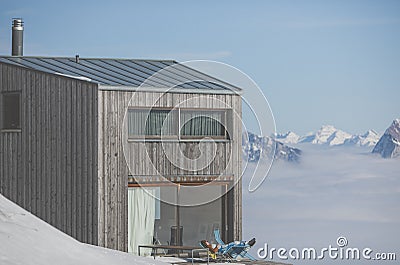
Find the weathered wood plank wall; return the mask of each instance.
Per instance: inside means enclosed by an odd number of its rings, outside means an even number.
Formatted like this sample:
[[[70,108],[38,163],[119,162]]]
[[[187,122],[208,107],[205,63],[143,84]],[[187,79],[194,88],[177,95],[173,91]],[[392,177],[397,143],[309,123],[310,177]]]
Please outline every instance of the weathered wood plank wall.
[[[212,175],[230,175],[238,178],[241,174],[241,97],[234,95],[167,93],[150,92],[99,91],[99,223],[99,245],[127,252],[127,211],[127,175],[183,175],[187,174]],[[124,155],[123,144],[124,139],[123,134],[128,129],[123,127],[124,116],[128,107],[157,107],[170,108],[179,106],[183,108],[222,109],[233,108],[238,115],[233,115],[232,141],[223,141],[216,143],[217,152],[214,161],[205,168],[195,172],[190,172],[174,165],[165,156],[163,148],[170,149],[174,157],[180,157],[179,150],[184,150],[185,155],[190,156],[191,150],[195,150],[198,143],[192,142],[180,142],[164,143],[164,148],[160,142],[129,142],[125,159]],[[241,238],[241,182],[233,188],[232,194],[233,204],[232,236],[235,240]],[[131,172],[127,165],[126,159],[131,160]],[[212,142],[208,148],[206,142],[206,150],[211,149]]]
[[[97,244],[98,207],[97,166],[97,139],[98,134],[97,121],[98,110],[97,101],[97,84],[32,70],[21,67],[0,63],[0,103],[1,105],[1,93],[9,91],[21,91],[21,107],[22,115],[20,132],[0,132],[0,192],[11,200],[62,231],[83,242]],[[0,120],[3,115],[3,108],[0,106]]]

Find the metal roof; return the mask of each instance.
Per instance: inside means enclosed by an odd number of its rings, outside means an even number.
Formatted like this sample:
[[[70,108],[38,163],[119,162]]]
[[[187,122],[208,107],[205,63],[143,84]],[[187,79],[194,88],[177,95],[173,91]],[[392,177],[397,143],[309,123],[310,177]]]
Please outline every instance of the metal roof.
[[[114,87],[121,89],[143,87],[159,89],[160,88],[174,88],[174,90],[184,89],[185,90],[206,91],[220,93],[237,93],[242,90],[235,86],[172,60],[148,60],[126,59],[90,58],[80,58],[77,61],[75,57],[40,57],[18,56],[0,56],[0,62],[11,64],[49,73],[70,77],[97,83],[101,86],[111,89]]]

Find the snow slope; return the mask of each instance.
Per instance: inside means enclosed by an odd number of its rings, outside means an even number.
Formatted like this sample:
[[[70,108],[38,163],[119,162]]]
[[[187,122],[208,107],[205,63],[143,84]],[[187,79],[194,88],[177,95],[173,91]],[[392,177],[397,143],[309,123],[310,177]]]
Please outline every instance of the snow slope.
[[[80,265],[115,265],[149,264],[162,265],[166,263],[143,257],[139,257],[126,253],[89,245],[81,243],[51,226],[8,200],[4,196],[0,195],[0,264],[15,265],[19,264],[28,265],[30,264],[35,265],[65,265],[69,264]]]

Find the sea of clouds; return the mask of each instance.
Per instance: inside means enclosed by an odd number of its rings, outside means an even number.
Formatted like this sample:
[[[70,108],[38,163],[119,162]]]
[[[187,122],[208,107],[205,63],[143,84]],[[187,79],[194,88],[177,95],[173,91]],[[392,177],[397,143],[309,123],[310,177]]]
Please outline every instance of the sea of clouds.
[[[370,153],[370,148],[350,147],[329,147],[310,145],[305,145],[298,146],[303,150],[302,161],[298,164],[279,161],[273,163],[271,170],[263,184],[254,192],[248,192],[247,186],[249,182],[251,169],[256,165],[250,162],[243,178],[243,235],[244,239],[256,237],[258,242],[253,248],[251,253],[256,257],[256,249],[263,247],[266,242],[269,247],[300,248],[311,247],[319,249],[332,245],[336,247],[336,239],[340,236],[345,236],[348,241],[348,247],[356,247],[361,249],[368,247],[377,252],[397,252],[397,261],[355,261],[326,259],[317,261],[303,260],[287,260],[286,263],[301,264],[398,264],[400,257],[400,159],[385,159]],[[278,258],[274,257],[273,261],[282,261]],[[264,171],[269,170],[266,163]]]

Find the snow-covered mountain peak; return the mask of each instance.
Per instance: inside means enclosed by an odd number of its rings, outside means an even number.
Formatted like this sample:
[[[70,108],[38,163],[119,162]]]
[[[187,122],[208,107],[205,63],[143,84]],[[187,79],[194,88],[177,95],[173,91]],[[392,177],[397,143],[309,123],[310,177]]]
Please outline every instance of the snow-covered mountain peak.
[[[326,142],[328,145],[332,146],[336,145],[340,145],[344,144],[346,140],[351,138],[352,136],[352,135],[346,132],[339,130],[337,130],[331,134],[328,138]]]
[[[291,131],[289,131],[284,135],[287,137],[298,137],[298,135]]]
[[[311,142],[314,144],[323,144],[327,143],[328,139],[336,130],[336,129],[334,126],[330,125],[323,125],[320,130],[319,129],[315,135],[315,137]]]
[[[379,139],[379,133],[372,129],[370,130],[369,130],[364,134],[361,136],[366,137],[378,137]]]
[[[352,137],[352,135],[343,131],[336,129],[334,126],[330,125],[324,125],[315,134],[310,134],[305,136],[300,139],[300,142],[304,143],[309,142],[313,144],[339,145],[344,144],[344,142],[348,139]]]
[[[361,135],[354,135],[349,139],[348,139],[343,143],[346,145],[366,146],[372,147],[370,146],[375,146],[379,140],[380,136],[375,130],[368,130],[367,132]]]
[[[281,134],[276,134],[270,137],[264,137],[249,133],[248,136],[243,138],[243,152],[247,160],[252,161],[257,161],[263,156],[272,156],[274,145],[277,151],[274,158],[282,158],[291,161],[297,161],[302,151],[287,145],[299,147],[302,144],[306,143],[330,146],[351,146],[374,147],[373,153],[379,153],[384,157],[391,157],[400,156],[400,119],[395,119],[382,137],[379,133],[372,129],[367,131],[363,134],[355,134],[353,135],[342,130],[338,129],[331,125],[324,125],[315,133],[308,133],[302,137],[291,131]]]
[[[291,131],[286,132],[288,133],[282,134],[277,134],[276,136],[276,140],[282,143],[287,144],[296,144],[299,140],[300,136]]]
[[[299,162],[301,154],[301,150],[296,148],[290,147],[285,144],[281,142],[277,141],[276,137],[262,136],[257,135],[250,132],[246,132],[242,134],[242,150],[244,159],[250,162],[255,162],[264,159],[270,160],[271,159],[277,159],[292,162]]]
[[[288,144],[309,143],[314,144],[334,146],[342,145],[351,146],[349,145],[364,146],[375,146],[379,140],[380,136],[376,131],[370,130],[363,134],[357,134],[353,135],[342,130],[338,129],[331,125],[324,125],[315,133],[311,132],[299,137],[294,133],[290,131],[285,134],[276,134],[276,140],[283,143]]]
[[[374,148],[372,152],[380,154],[382,157],[387,158],[391,158],[400,156],[400,119],[395,119],[386,131]]]
[[[334,126],[330,125],[323,125],[317,132],[316,134],[321,136],[321,137],[325,135],[330,135],[336,131],[337,130]]]
[[[390,127],[386,130],[385,134],[389,134],[390,135],[396,140],[399,142],[400,142],[400,119],[395,119],[392,123]]]
[[[319,131],[327,131],[333,132],[337,129],[332,125],[322,125]]]

